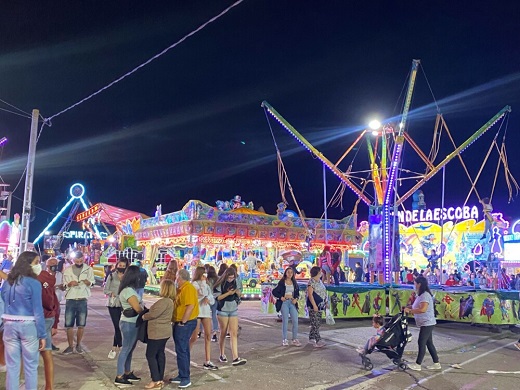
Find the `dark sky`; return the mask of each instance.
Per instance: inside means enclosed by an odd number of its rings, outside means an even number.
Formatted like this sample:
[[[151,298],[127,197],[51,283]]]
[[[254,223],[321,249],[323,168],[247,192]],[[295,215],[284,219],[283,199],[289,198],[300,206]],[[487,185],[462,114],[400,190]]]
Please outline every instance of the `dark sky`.
[[[421,59],[423,69],[418,74],[412,109],[430,105],[410,116],[408,132],[427,153],[430,149],[436,112],[428,81],[458,145],[508,103],[513,109],[506,128],[511,173],[520,176],[520,161],[517,157],[520,97],[520,35],[517,30],[520,5],[517,1],[426,2],[420,1],[332,1],[246,0],[224,16],[144,68],[90,100],[53,119],[51,127],[45,127],[38,144],[33,199],[37,207],[54,212],[66,202],[70,185],[77,181],[86,184],[88,199],[151,214],[160,202],[164,213],[180,209],[191,198],[213,204],[216,199],[229,199],[236,194],[273,214],[280,199],[274,143],[260,102],[266,100],[334,162],[345,151],[371,116],[388,118],[399,113],[402,103],[402,89],[414,58]],[[175,42],[229,6],[234,1],[103,1],[18,1],[0,5],[0,98],[28,112],[37,107],[43,117],[50,117],[91,94]],[[271,123],[299,204],[308,216],[319,217],[322,211],[322,166],[279,126]],[[0,176],[14,188],[26,164],[30,120],[0,110],[0,135],[9,137],[0,161]],[[456,160],[447,166],[446,203],[462,205],[471,186]],[[463,153],[473,176],[477,172],[498,126],[494,128]],[[519,217],[518,202],[507,205],[507,188],[502,174],[496,185],[493,204],[511,217]],[[497,157],[493,154],[477,187],[482,196],[491,194]],[[440,175],[423,186],[428,206],[440,207]],[[53,216],[38,208],[29,238],[34,238]],[[356,198],[348,192],[344,199],[345,210],[331,209],[330,216],[338,218],[351,212]],[[407,148],[403,163],[409,169],[424,170]],[[355,161],[359,169],[368,167],[366,149],[362,147]],[[336,176],[327,173],[329,197],[339,183]],[[15,199],[12,212],[21,212],[21,202]],[[23,181],[14,195],[23,198]],[[443,145],[440,156],[450,153]],[[467,203],[477,204],[474,194]],[[0,108],[12,109],[0,102]]]

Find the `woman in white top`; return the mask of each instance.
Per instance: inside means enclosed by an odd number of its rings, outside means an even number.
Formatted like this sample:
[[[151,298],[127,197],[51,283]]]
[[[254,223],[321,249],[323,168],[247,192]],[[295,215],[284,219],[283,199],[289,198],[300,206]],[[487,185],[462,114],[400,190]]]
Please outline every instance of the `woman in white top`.
[[[190,339],[190,350],[198,337],[198,332],[201,322],[204,330],[205,358],[204,369],[211,370],[216,370],[219,368],[210,361],[211,349],[212,325],[212,316],[211,305],[215,302],[211,289],[206,281],[207,275],[204,267],[200,266],[195,269],[195,270],[192,282],[198,293],[199,307],[199,313],[197,321],[197,325]]]

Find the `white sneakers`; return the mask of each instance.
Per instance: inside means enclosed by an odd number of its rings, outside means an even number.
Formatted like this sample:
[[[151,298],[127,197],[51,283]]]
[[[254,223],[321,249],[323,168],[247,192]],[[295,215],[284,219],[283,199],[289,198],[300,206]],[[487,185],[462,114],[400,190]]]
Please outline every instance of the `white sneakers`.
[[[288,340],[286,339],[285,338],[282,342],[282,346],[288,346],[289,344]]]
[[[422,369],[421,365],[414,363],[407,363],[408,368],[415,371],[421,371]],[[441,370],[442,368],[441,364],[437,362],[430,366],[425,367],[429,370]]]
[[[111,350],[108,354],[108,358],[113,360],[114,359],[116,358],[117,354],[117,352],[113,350]]]

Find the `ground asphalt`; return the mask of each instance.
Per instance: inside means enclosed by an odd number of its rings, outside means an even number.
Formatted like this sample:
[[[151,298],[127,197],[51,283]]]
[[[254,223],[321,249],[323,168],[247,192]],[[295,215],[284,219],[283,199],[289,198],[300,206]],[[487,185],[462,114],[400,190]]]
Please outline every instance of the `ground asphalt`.
[[[437,326],[433,337],[443,366],[443,371],[399,371],[385,355],[376,353],[369,355],[375,367],[370,372],[364,369],[355,348],[363,344],[372,333],[369,320],[338,320],[334,326],[322,325],[321,333],[326,345],[323,349],[317,349],[307,343],[309,321],[300,320],[299,337],[303,345],[299,347],[282,347],[281,342],[281,325],[274,316],[260,313],[260,303],[256,301],[245,301],[240,308],[240,321],[242,329],[239,338],[239,348],[240,356],[249,360],[246,365],[238,367],[218,362],[218,346],[212,343],[212,361],[220,367],[218,371],[207,371],[202,369],[203,357],[203,343],[200,339],[193,348],[191,371],[192,388],[221,389],[276,389],[281,388],[306,389],[411,389],[416,387],[423,389],[517,389],[520,382],[519,352],[512,344],[518,339],[517,328],[503,328],[499,334],[487,328],[458,323],[444,323]],[[66,345],[65,333],[60,324],[55,343],[62,351],[54,353],[55,371],[55,389],[95,390],[100,388],[115,389],[113,382],[116,369],[116,361],[107,358],[112,343],[113,329],[105,304],[105,299],[99,287],[95,287],[89,303],[89,316],[83,344],[86,354],[61,355]],[[138,343],[134,353],[133,366],[135,373],[144,379],[133,387],[141,390],[150,380],[145,355],[145,345]],[[166,378],[177,375],[173,341],[167,343],[167,359]],[[414,337],[406,349],[404,359],[413,361],[417,352],[417,329],[412,323],[410,328]],[[39,377],[40,388],[45,389],[42,363],[40,364]],[[146,296],[147,306],[151,305],[156,298],[152,296]],[[0,388],[4,388],[5,374],[0,373]],[[428,354],[423,365],[432,364]],[[501,371],[492,375],[487,370]],[[172,384],[165,387],[173,389],[177,386]]]

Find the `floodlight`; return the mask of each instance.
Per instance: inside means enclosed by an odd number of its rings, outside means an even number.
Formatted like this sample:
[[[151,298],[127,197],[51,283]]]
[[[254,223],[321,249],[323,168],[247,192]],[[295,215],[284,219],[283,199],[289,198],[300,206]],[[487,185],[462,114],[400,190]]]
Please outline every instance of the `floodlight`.
[[[381,122],[377,120],[373,119],[375,120],[373,120],[369,122],[369,126],[372,130],[376,130],[380,128],[381,126]]]

